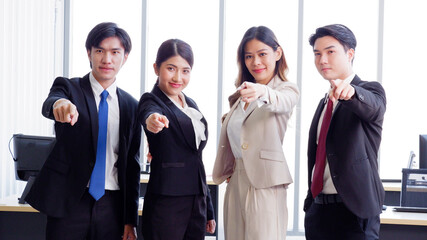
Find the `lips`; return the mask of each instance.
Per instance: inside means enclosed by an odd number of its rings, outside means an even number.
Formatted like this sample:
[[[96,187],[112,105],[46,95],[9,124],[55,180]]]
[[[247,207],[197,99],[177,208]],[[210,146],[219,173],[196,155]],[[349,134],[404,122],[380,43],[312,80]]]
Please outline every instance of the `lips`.
[[[253,71],[256,73],[260,73],[264,71],[266,69],[262,68],[264,69],[254,69]]]
[[[114,68],[100,67],[100,70],[103,71],[112,71],[113,69]]]
[[[181,87],[182,84],[170,83],[170,86],[174,88],[178,88]]]

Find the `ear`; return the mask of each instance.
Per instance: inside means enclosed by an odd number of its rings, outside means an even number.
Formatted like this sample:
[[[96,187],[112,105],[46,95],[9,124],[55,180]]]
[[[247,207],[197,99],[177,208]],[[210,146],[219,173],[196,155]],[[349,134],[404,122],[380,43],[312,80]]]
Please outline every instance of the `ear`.
[[[153,65],[154,70],[156,75],[159,76],[159,68],[158,70],[157,65],[155,62]]]
[[[87,53],[89,61],[91,61],[91,50],[87,50]]]
[[[347,54],[349,62],[353,62],[352,61],[354,57],[355,52],[353,48],[352,48],[348,50],[347,49]]]
[[[122,65],[122,66],[126,63],[128,56],[129,53],[127,53],[124,55],[124,59]]]
[[[279,46],[275,52],[275,60],[278,61],[279,61],[283,53],[283,51],[281,47]]]

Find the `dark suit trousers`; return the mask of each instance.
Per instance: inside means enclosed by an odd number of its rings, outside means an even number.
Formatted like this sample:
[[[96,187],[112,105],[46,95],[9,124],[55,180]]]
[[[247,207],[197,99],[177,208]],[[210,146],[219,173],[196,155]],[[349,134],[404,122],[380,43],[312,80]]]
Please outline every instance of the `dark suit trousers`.
[[[47,217],[46,238],[48,240],[58,240],[56,239],[70,240],[120,240],[123,233],[124,227],[121,223],[122,217],[122,204],[120,204],[120,191],[106,191],[104,196],[97,201],[95,201],[91,195],[86,190],[80,202],[71,212],[67,217],[61,218]]]
[[[305,217],[305,234],[307,240],[378,240],[379,238],[380,221],[379,216],[366,219],[361,219],[348,210],[346,206],[342,203],[318,204],[313,202],[309,209],[307,211]]]
[[[147,194],[144,198],[144,202],[142,226],[142,233],[145,240],[202,240],[205,238],[206,226],[206,199],[203,195],[181,196],[168,196]]]

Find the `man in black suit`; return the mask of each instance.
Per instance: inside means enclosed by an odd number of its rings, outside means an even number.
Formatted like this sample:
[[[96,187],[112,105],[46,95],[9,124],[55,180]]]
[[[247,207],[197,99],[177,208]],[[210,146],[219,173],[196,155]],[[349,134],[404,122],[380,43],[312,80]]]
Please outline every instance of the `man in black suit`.
[[[330,90],[326,97],[321,100],[313,118],[309,133],[308,152],[308,174],[309,190],[304,204],[306,240],[335,239],[344,240],[366,240],[379,239],[380,218],[384,196],[384,190],[379,176],[377,157],[381,139],[382,126],[386,105],[386,99],[384,90],[378,82],[371,82],[363,81],[353,73],[352,64],[354,58],[356,43],[355,37],[351,30],[339,23],[318,28],[309,41],[314,50],[315,62],[318,71],[330,84]]]
[[[115,24],[106,22],[99,24],[92,29],[86,40],[86,47],[92,71],[82,78],[70,79],[59,77],[54,81],[48,97],[43,104],[42,113],[45,117],[55,120],[56,144],[36,180],[26,200],[32,206],[48,216],[46,231],[46,239],[136,239],[136,228],[138,216],[139,183],[140,179],[139,151],[141,136],[141,127],[136,121],[137,100],[116,86],[116,76],[126,60],[131,49],[131,40],[127,33]]]

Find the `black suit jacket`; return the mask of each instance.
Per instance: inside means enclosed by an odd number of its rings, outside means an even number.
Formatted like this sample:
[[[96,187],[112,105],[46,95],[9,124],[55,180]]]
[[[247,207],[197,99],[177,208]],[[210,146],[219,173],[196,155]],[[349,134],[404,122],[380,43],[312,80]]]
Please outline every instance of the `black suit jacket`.
[[[143,126],[149,145],[149,150],[152,156],[152,160],[150,164],[150,178],[147,187],[147,194],[157,194],[171,196],[182,196],[202,194],[207,196],[207,204],[208,208],[207,217],[208,220],[214,219],[213,210],[213,206],[211,202],[210,193],[206,181],[206,176],[203,162],[202,161],[202,151],[206,145],[207,140],[201,142],[198,150],[196,147],[195,135],[193,126],[190,118],[177,107],[159,88],[156,83],[151,93],[147,93],[143,94],[139,102],[138,111],[138,120]],[[145,120],[153,113],[158,113],[166,116],[169,121],[169,128],[165,128],[156,135],[147,130]],[[188,106],[198,110],[196,103],[191,99],[185,96]],[[208,129],[206,121],[204,117],[201,121],[205,124],[206,129],[205,131],[206,139],[208,136]]]
[[[344,101],[339,101],[333,113],[326,140],[326,152],[331,174],[332,180],[339,194],[350,211],[360,218],[367,218],[372,217],[381,213],[385,193],[379,176],[378,169],[377,155],[381,140],[382,126],[385,110],[386,112],[386,98],[384,88],[377,82],[369,82],[363,81],[356,75],[351,84],[355,90],[355,94],[352,100]],[[316,111],[309,131],[308,154],[308,178],[309,188],[307,197],[304,206],[305,211],[309,208],[313,200],[310,189],[311,185],[312,172],[315,162],[317,145],[316,141],[317,137],[317,131],[319,119],[326,100],[322,98]]]
[[[44,165],[28,195],[25,200],[38,210],[50,216],[57,217],[65,217],[80,200],[86,189],[95,163],[98,132],[98,113],[88,75],[84,77],[70,79],[59,77],[54,81],[49,94],[43,105],[42,114],[46,117],[54,120],[52,106],[59,98],[66,98],[76,105],[79,114],[78,120],[73,127],[68,123],[55,122],[56,144]],[[137,100],[121,89],[117,88],[120,113],[119,140],[119,155],[116,164],[118,171],[118,180],[122,198],[124,218],[122,223],[137,225],[140,175],[139,152],[141,137],[141,127],[136,121]]]

